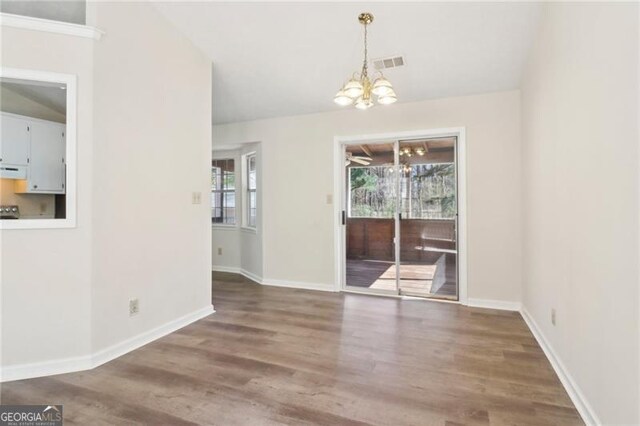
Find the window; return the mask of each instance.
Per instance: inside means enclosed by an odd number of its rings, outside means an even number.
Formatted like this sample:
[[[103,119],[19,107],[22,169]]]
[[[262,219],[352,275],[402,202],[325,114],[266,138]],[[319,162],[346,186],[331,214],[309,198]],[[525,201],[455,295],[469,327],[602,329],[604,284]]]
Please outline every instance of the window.
[[[212,161],[212,219],[212,223],[232,225],[236,223],[236,197],[235,180],[234,159],[221,159]]]
[[[256,163],[256,153],[245,155],[246,163],[246,219],[245,226],[252,228],[256,228],[257,214],[257,186]]]
[[[400,178],[400,193],[402,217],[408,219],[454,219],[456,212],[456,188],[455,167],[453,163],[441,163],[439,164],[415,164],[410,166],[406,165],[401,168],[402,174]],[[358,218],[393,218],[396,207],[396,189],[395,168],[391,166],[370,166],[366,167],[349,167],[349,217]]]

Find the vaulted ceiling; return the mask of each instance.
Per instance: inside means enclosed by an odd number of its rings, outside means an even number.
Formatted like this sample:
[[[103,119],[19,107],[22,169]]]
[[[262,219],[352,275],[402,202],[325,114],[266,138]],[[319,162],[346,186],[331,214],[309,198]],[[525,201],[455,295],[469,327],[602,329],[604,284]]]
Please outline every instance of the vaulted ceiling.
[[[404,55],[406,63],[404,67],[388,70],[384,73],[394,84],[400,102],[465,95],[518,88],[527,54],[533,39],[540,5],[531,3],[316,3],[158,2],[157,8],[211,58],[213,65],[213,123],[223,123],[334,110],[339,109],[331,98],[348,77],[362,65],[362,28],[356,18],[361,11],[373,12],[375,19],[369,32],[370,58]]]

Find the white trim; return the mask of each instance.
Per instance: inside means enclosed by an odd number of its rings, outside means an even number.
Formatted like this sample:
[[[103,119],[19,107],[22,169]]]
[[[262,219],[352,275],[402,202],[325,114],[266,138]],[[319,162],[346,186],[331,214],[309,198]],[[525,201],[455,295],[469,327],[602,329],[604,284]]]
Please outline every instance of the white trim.
[[[213,304],[200,309],[171,321],[165,324],[103,349],[93,354],[92,363],[94,368],[154,341],[203,318],[215,313]]]
[[[213,265],[212,268],[212,272],[222,272],[229,273],[242,274],[241,269],[242,268],[237,267],[233,267],[223,266]]]
[[[345,236],[342,230],[342,211],[347,211],[347,206],[345,206],[345,196],[343,184],[346,180],[346,169],[344,165],[345,151],[345,146],[337,136],[334,140],[334,158],[333,162],[334,168],[333,176],[334,182],[333,198],[334,210],[334,242],[335,264],[334,279],[335,291],[343,291],[343,283],[346,282],[344,262],[346,256],[344,251],[346,246],[345,241]]]
[[[346,289],[344,253],[344,234],[341,222],[341,213],[344,208],[344,192],[343,183],[345,179],[343,148],[345,144],[356,144],[360,142],[378,143],[401,140],[457,136],[457,166],[456,164],[458,198],[458,301],[462,304],[467,304],[468,291],[467,238],[467,214],[466,203],[467,199],[466,156],[466,132],[465,127],[455,127],[453,128],[444,128],[368,135],[334,136],[334,191],[333,195],[334,203],[334,235],[335,271],[334,275],[336,291],[341,291]]]
[[[465,305],[471,307],[493,309],[499,310],[514,311],[519,312],[521,308],[521,302],[506,301],[500,300],[484,299],[468,298]]]
[[[239,230],[239,226],[236,224],[224,224],[212,223],[212,230],[233,231]]]
[[[2,368],[0,375],[0,383],[6,382],[54,375],[74,372],[92,369],[92,359],[90,355],[85,356],[74,357],[56,360],[10,366]]]
[[[264,284],[263,279],[262,277],[249,271],[244,269],[240,269],[240,274],[253,281],[257,283],[262,285]]]
[[[66,118],[66,190],[66,217],[62,219],[40,219],[18,220],[0,220],[0,229],[4,230],[17,229],[42,229],[75,228],[76,224],[77,202],[76,204],[77,189],[77,76],[73,74],[65,74],[42,71],[0,67],[0,77],[28,80],[42,81],[66,85],[66,103],[67,107]]]
[[[54,33],[99,40],[105,32],[94,27],[77,24],[25,16],[6,13],[0,13],[0,25],[8,27]]]
[[[458,259],[458,301],[462,304],[468,303],[468,286],[467,235],[467,166],[466,133],[466,128],[462,127],[457,129],[453,132],[457,134],[456,159],[457,163],[455,167],[457,176],[457,205],[458,215],[457,226],[458,228],[456,237],[457,241]]]
[[[0,372],[0,382],[5,382],[74,372],[92,369],[167,335],[215,312],[213,304],[205,307],[171,321],[165,324],[137,335],[111,346],[96,352],[91,355],[34,363],[3,367]]]
[[[264,278],[239,267],[217,266],[212,266],[212,271],[217,272],[223,272],[239,274],[261,285],[279,287],[319,291],[338,292],[332,285],[328,284],[313,283],[301,281],[294,281]]]
[[[564,365],[560,358],[545,337],[533,318],[523,306],[520,312],[524,320],[548,359],[570,398],[581,416],[586,425],[600,425],[602,424],[595,411],[586,398],[575,381],[570,374],[568,369]]]
[[[212,147],[212,151],[214,155],[220,152],[221,151],[236,151],[241,150],[244,146],[246,144],[239,143],[237,144],[218,144],[220,145],[213,144]]]

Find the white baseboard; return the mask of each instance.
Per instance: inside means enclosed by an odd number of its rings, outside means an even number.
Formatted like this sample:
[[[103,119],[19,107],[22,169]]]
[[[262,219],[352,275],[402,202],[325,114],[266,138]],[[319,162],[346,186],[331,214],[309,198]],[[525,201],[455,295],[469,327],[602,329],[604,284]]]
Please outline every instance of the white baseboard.
[[[468,306],[473,307],[493,309],[501,310],[514,311],[520,311],[522,305],[518,302],[486,299],[478,299],[468,298],[465,304]]]
[[[56,360],[3,367],[0,372],[0,383],[26,379],[67,373],[91,369],[92,367],[92,357],[89,355],[60,359]]]
[[[255,274],[240,267],[234,267],[214,265],[212,267],[212,272],[219,272],[232,273],[242,275],[251,280],[257,283],[262,284],[262,277]]]
[[[223,266],[213,265],[212,267],[212,271],[217,272],[223,272],[241,274],[241,268],[237,267],[233,267]]]
[[[5,367],[0,370],[0,382],[6,382],[87,370],[94,368],[134,350],[211,314],[215,312],[212,304],[203,308],[171,321],[165,324],[104,349],[90,355],[43,362],[17,365]]]
[[[523,306],[520,313],[547,357],[573,403],[581,416],[583,421],[588,425],[602,425],[594,410],[565,366],[545,337],[533,318]]]
[[[260,284],[264,284],[263,282],[263,278],[260,276],[244,269],[240,269],[240,274],[253,281]]]
[[[262,285],[310,290],[334,292],[337,291],[334,286],[323,284],[298,281],[293,281],[264,278],[244,269],[236,267],[215,266],[212,266],[212,271],[234,273],[242,275],[255,282]]]
[[[92,368],[96,367],[121,356],[169,334],[215,312],[213,305],[210,305],[203,308],[178,318],[160,326],[98,351],[92,355]]]

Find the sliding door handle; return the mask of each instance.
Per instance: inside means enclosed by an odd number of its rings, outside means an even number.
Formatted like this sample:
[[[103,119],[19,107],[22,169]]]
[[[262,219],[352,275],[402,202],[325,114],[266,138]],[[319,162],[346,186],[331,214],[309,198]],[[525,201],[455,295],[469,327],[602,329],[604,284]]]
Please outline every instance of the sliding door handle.
[[[342,212],[342,225],[346,225],[346,212],[344,209]]]

